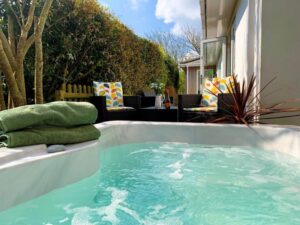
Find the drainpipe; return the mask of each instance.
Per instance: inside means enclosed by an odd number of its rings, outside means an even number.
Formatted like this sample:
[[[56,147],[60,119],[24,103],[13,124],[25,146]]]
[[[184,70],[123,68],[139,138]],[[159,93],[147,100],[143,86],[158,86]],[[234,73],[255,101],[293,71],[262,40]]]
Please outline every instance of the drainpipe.
[[[199,75],[196,69],[196,94],[199,94]]]
[[[201,77],[200,79],[203,79],[204,77],[205,70],[204,59],[204,48],[202,40],[201,39],[200,46],[200,77]],[[202,84],[202,80],[201,81]]]
[[[187,77],[186,81],[187,85],[185,86],[187,86],[187,90],[186,91],[188,95],[189,93],[189,68],[190,67],[186,66],[187,70],[187,73],[186,77]]]

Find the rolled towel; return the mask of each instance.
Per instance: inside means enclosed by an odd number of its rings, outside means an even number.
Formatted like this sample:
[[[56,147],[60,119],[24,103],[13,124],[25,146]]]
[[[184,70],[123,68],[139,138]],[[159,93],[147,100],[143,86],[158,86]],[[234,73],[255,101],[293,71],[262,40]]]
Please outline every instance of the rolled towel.
[[[0,136],[0,147],[9,147],[14,148],[12,147],[26,146],[40,144],[46,144],[50,145],[61,144],[72,144],[77,143],[94,140],[98,139],[100,136],[100,132],[97,128],[92,125],[87,125],[83,126],[75,127],[71,128],[53,127],[42,127],[30,128],[18,131],[9,132]]]
[[[48,126],[71,127],[81,125],[92,124],[96,122],[97,116],[97,110],[92,104],[84,102],[70,102],[58,101],[45,104],[33,105],[28,105],[6,110],[0,112],[0,129],[3,133],[12,131],[19,130],[30,127],[41,126]]]

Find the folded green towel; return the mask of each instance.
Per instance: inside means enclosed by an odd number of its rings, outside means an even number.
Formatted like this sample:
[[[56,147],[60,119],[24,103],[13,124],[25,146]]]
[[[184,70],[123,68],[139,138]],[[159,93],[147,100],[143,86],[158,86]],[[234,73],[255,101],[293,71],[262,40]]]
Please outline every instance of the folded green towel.
[[[98,139],[100,136],[100,131],[92,125],[86,125],[84,126],[75,127],[71,128],[53,127],[44,127],[30,128],[18,131],[9,132],[0,136],[0,147],[15,147],[32,145],[41,144],[71,144],[83,142]]]
[[[25,128],[37,126],[49,126],[70,127],[88,124],[92,124],[96,121],[97,117],[97,110],[92,104],[84,102],[70,102],[58,101],[50,103],[37,105],[28,105],[6,110],[0,112],[0,130],[3,133],[16,130],[20,130]]]

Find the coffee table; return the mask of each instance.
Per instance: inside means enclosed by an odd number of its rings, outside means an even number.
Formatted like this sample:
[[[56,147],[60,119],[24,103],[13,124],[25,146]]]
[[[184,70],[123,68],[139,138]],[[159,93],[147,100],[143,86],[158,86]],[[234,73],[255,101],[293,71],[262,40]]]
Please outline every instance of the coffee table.
[[[151,121],[170,122],[177,122],[178,120],[178,107],[172,105],[170,109],[166,109],[165,107],[158,108],[152,107],[141,108],[140,111],[140,116],[142,121]]]

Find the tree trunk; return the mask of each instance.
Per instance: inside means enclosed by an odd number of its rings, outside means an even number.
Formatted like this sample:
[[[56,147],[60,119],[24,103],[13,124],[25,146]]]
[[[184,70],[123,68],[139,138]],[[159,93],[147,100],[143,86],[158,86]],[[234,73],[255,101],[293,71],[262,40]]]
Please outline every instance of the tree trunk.
[[[17,84],[20,91],[21,96],[26,105],[27,102],[25,81],[24,68],[24,57],[20,55],[17,55],[17,63],[18,67],[15,73],[15,79]]]
[[[43,52],[42,39],[42,35],[40,32],[40,30],[38,24],[37,19],[35,19],[35,76],[34,80],[35,94],[35,103],[38,104],[42,104],[43,102]]]
[[[34,18],[34,31],[35,51],[35,84],[34,82],[35,88],[35,103],[38,104],[42,104],[44,100],[43,97],[43,53],[42,36],[48,14],[53,1],[54,0],[46,0],[40,16],[39,18]]]
[[[1,70],[2,70],[6,78],[7,83],[9,87],[15,106],[19,106],[27,104],[26,103],[20,92],[18,88],[18,86],[15,80],[14,73],[11,67],[8,59],[3,48],[2,41],[0,41],[0,59],[1,57],[0,64]]]

